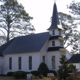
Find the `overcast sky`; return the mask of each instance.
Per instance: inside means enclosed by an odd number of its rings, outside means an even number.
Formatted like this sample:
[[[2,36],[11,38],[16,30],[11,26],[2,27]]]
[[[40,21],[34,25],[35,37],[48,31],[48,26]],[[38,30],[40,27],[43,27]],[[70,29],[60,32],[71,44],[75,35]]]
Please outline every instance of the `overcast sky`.
[[[53,6],[54,2],[54,0],[18,0],[21,4],[22,2],[22,4],[24,7],[27,13],[28,11],[29,15],[33,17],[33,20],[31,21],[34,26],[36,30],[35,33],[45,32],[47,29],[48,28],[50,27],[50,19],[52,15]],[[68,12],[67,6],[65,6],[69,4],[73,1],[71,0],[56,0],[56,1],[58,12],[66,12],[64,13]]]

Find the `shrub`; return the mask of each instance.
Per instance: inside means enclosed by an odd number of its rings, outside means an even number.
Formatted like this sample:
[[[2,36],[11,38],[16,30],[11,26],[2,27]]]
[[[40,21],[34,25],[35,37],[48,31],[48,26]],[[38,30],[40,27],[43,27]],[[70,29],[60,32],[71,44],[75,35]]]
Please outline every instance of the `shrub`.
[[[16,73],[15,71],[13,75],[15,79],[23,79],[21,78],[25,79],[26,77],[27,72],[23,71],[16,71]]]
[[[35,76],[39,76],[39,72],[37,71],[31,71],[30,73]]]
[[[47,76],[47,73],[45,73],[49,70],[47,66],[43,61],[39,66],[38,71],[39,71],[39,75]]]
[[[49,70],[47,66],[43,61],[39,66],[38,71],[48,71]]]
[[[53,73],[55,77],[56,75],[57,77],[57,72],[53,70],[48,70],[47,73]]]
[[[70,73],[75,71],[76,70],[76,66],[72,64],[69,64],[68,68]]]
[[[13,73],[15,72],[9,72],[8,71],[7,76],[13,76]]]
[[[69,68],[68,67],[69,63],[68,60],[67,60],[65,55],[62,55],[60,59],[60,62],[61,66],[60,64],[58,72],[59,80],[63,80],[61,79],[66,80],[66,78],[70,76],[69,72]]]

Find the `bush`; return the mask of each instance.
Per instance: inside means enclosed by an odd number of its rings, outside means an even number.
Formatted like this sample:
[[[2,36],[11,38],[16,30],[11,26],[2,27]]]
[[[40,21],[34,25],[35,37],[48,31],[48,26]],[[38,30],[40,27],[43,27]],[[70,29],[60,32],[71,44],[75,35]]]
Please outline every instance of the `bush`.
[[[37,71],[31,71],[30,73],[35,76],[39,76],[39,72]]]
[[[21,78],[25,79],[26,77],[27,72],[23,71],[16,71],[16,73],[15,71],[13,75],[15,79],[23,79]]]
[[[48,71],[49,70],[46,64],[42,62],[39,66],[38,71]]]
[[[49,70],[47,66],[43,61],[39,66],[38,71],[39,71],[39,75],[42,75],[46,77],[47,75],[46,71],[47,72]]]
[[[7,76],[13,76],[13,73],[15,72],[9,72],[8,71]]]
[[[69,64],[68,69],[69,69],[69,73],[71,73],[75,71],[76,70],[76,66],[72,64]]]
[[[53,73],[55,77],[56,75],[57,77],[57,72],[53,70],[48,70],[47,73]]]

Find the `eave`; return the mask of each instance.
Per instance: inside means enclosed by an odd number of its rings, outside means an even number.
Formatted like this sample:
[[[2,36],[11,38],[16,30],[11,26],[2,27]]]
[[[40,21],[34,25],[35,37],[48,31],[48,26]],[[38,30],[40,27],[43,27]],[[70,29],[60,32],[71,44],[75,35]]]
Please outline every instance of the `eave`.
[[[63,37],[59,37],[60,42],[61,41],[64,41],[64,38]]]
[[[60,48],[62,49],[59,49],[59,51],[64,52],[68,51],[64,48]]]

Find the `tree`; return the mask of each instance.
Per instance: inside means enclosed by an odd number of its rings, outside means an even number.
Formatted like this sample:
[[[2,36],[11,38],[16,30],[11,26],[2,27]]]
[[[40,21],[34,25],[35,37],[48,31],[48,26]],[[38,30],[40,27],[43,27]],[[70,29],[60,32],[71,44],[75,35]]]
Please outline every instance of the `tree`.
[[[49,70],[47,66],[43,61],[39,66],[38,71],[43,71],[44,72]]]
[[[61,23],[64,29],[63,31],[64,43],[65,46],[63,47],[67,48],[70,47],[71,49],[71,53],[74,54],[79,52],[79,46],[78,42],[80,35],[79,31],[77,29],[77,24],[78,24],[76,20],[74,18],[76,17],[71,16],[71,15],[59,12],[59,17],[61,21]]]
[[[9,40],[15,37],[19,36],[23,36],[28,34],[32,31],[34,31],[34,28],[30,21],[32,20],[30,19],[34,19],[33,18],[29,16],[29,14],[25,11],[23,6],[21,5],[23,4],[20,4],[16,1],[18,0],[5,0],[4,4],[0,5],[0,30],[1,36],[0,34],[0,39],[2,39],[8,42]]]
[[[76,20],[78,27],[80,24],[80,2],[78,2],[72,1],[70,5],[68,7],[70,11],[70,13],[74,16],[75,16],[74,20]],[[78,49],[78,53],[80,53],[80,43],[79,45],[80,40],[80,36],[78,38],[77,45],[78,43],[77,47],[74,47],[75,50],[77,48]],[[79,31],[79,26],[78,29]],[[78,34],[80,35],[80,33]]]
[[[62,55],[60,59],[60,62],[61,66],[60,64],[58,72],[59,78],[59,80],[63,80],[61,79],[65,80],[67,79],[68,76],[69,78],[69,68],[68,67],[69,63],[64,55]]]

